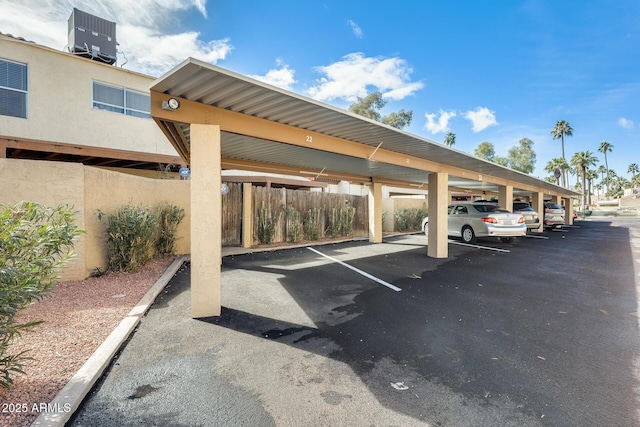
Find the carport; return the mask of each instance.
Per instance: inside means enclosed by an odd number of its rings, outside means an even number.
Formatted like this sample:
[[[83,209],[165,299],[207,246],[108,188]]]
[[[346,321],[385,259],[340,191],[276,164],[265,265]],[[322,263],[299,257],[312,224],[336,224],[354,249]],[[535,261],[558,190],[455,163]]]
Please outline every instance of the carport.
[[[377,122],[189,57],[151,85],[151,114],[191,171],[191,272],[192,318],[219,316],[220,309],[221,221],[221,169],[236,169],[348,181],[369,186],[369,241],[375,243],[382,243],[382,185],[410,188],[427,188],[430,229],[426,256],[444,259],[448,256],[447,211],[451,191],[483,191],[497,194],[502,207],[510,209],[509,203],[516,196],[530,196],[534,209],[542,213],[545,196],[566,206],[566,221],[572,223],[572,205],[570,198],[578,193]],[[243,214],[243,235],[247,235],[252,228],[250,212]]]

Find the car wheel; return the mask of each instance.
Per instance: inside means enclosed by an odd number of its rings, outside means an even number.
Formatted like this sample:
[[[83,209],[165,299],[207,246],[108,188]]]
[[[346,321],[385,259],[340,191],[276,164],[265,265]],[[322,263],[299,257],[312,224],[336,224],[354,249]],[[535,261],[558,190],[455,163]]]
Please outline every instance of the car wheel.
[[[475,233],[471,227],[467,225],[462,228],[461,234],[462,238],[465,243],[474,243],[476,239]]]
[[[505,243],[511,243],[515,241],[515,238],[513,237],[500,237],[500,240]]]

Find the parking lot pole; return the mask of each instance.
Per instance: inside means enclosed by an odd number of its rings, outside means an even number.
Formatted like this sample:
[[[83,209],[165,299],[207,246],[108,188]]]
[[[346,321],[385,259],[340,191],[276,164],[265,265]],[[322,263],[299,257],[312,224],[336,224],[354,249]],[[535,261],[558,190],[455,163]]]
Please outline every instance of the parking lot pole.
[[[565,212],[565,224],[569,225],[573,225],[573,203],[571,198],[564,198]]]
[[[369,241],[372,243],[382,243],[382,183],[375,183],[369,184],[369,196],[368,200],[369,210]]]
[[[507,210],[512,211],[513,209],[513,186],[505,186],[499,185],[498,192],[498,201],[499,207]]]
[[[190,149],[191,176],[190,180],[191,195],[191,312],[193,318],[197,318],[220,315],[221,243],[222,230],[221,225],[222,198],[221,189],[221,172],[220,125],[209,125],[191,124],[190,129],[191,140]]]
[[[249,248],[253,246],[253,217],[252,194],[252,182],[245,182],[243,185],[243,198],[242,221],[242,244],[244,248]]]
[[[449,203],[448,180],[448,173],[431,173],[428,177],[428,215],[429,219],[428,232],[428,239],[427,256],[435,258],[448,258],[448,221],[447,208]]]
[[[532,192],[532,198],[531,205],[534,210],[538,213],[539,221],[539,227],[533,230],[537,232],[542,232],[544,229],[544,193],[540,192]]]

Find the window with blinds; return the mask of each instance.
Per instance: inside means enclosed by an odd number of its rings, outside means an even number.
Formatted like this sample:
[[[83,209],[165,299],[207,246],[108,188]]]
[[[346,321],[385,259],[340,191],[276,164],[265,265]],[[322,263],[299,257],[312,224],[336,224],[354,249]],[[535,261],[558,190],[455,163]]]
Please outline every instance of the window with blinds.
[[[110,85],[93,81],[93,108],[110,111],[127,115],[144,118],[150,118],[150,95],[122,87]]]
[[[0,115],[22,118],[27,118],[28,106],[28,70],[26,64],[19,63],[0,58]]]

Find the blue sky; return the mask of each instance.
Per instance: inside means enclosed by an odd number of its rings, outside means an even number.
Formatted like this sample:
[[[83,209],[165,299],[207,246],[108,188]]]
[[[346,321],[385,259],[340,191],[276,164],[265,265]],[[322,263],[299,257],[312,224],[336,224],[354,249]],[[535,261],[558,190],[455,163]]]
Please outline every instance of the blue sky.
[[[602,140],[610,141],[614,148],[608,155],[610,168],[626,178],[629,163],[640,163],[640,4],[639,0],[421,1],[308,1],[121,0],[83,1],[59,0],[0,0],[0,32],[13,34],[57,49],[66,50],[67,21],[73,6],[117,23],[119,66],[156,77],[191,56],[341,108],[378,89],[388,102],[383,113],[404,109],[413,111],[413,122],[406,131],[441,143],[449,130],[457,135],[454,148],[471,154],[481,141],[493,142],[497,155],[503,155],[522,138],[532,139],[537,156],[535,176],[545,177],[544,167],[551,158],[561,156],[560,140],[553,140],[550,132],[558,120],[567,120],[575,132],[564,140],[567,159],[577,151],[592,151],[604,162],[603,155],[597,151]]]

